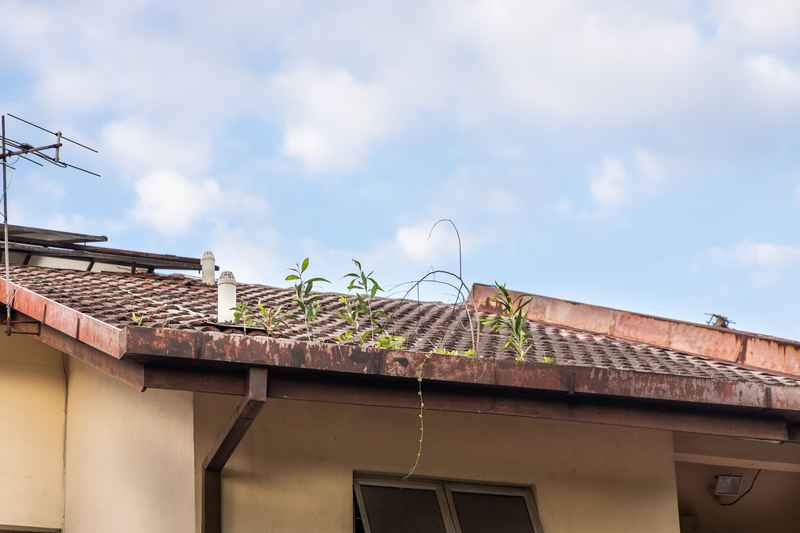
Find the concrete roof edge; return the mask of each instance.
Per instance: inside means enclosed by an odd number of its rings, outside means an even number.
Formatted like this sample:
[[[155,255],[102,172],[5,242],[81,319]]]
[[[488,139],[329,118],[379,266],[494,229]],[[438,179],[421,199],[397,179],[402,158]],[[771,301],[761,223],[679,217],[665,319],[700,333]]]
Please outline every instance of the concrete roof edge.
[[[123,357],[159,357],[182,358],[209,362],[267,366],[328,372],[414,379],[421,373],[426,379],[450,383],[574,394],[665,401],[714,406],[767,410],[800,411],[800,387],[683,376],[636,371],[548,364],[518,363],[511,359],[474,358],[403,351],[371,349],[363,350],[357,347],[205,331],[163,329],[129,326],[126,330],[126,352]]]
[[[800,341],[796,341],[732,329],[723,328],[584,303],[519,291],[510,291],[513,296],[523,295],[533,297],[527,311],[528,320],[564,327],[650,345],[679,352],[736,364],[751,369],[772,372],[795,378],[800,376]],[[497,311],[491,301],[495,288],[489,285],[477,283],[471,289],[470,300],[477,309],[491,313]]]

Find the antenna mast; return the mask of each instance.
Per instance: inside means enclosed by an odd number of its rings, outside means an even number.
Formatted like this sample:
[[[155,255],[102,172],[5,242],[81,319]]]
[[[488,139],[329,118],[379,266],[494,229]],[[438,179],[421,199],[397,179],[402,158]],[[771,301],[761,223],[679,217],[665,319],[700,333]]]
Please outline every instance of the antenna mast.
[[[11,289],[8,214],[8,182],[7,169],[16,170],[9,163],[9,159],[15,157],[43,167],[43,162],[62,168],[71,168],[94,176],[101,177],[98,173],[64,162],[61,158],[61,150],[64,140],[85,149],[98,154],[97,150],[67,137],[59,131],[53,131],[15,115],[8,113],[9,117],[54,136],[54,142],[50,144],[35,146],[29,143],[9,138],[6,133],[6,114],[0,116],[0,160],[2,164],[3,216],[3,250],[5,286],[5,335],[12,335],[12,319],[11,314],[13,294]]]
[[[10,295],[11,291],[10,280],[9,251],[8,240],[8,218],[7,185],[7,166],[6,145],[5,141],[6,137],[5,118],[5,114],[0,119],[2,122],[2,175],[3,197],[3,215],[4,237],[4,249],[3,253],[6,284],[5,283],[6,293],[5,299],[6,303],[6,333],[10,335],[11,315],[11,306]]]

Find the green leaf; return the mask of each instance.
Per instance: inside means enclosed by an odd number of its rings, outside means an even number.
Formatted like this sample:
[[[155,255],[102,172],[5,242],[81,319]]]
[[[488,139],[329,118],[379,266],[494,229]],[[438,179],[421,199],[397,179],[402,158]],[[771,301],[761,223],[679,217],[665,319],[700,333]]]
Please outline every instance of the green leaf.
[[[383,335],[377,339],[377,346],[380,348],[387,349],[402,350],[404,347],[406,339],[402,336]]]
[[[300,279],[299,275],[291,274],[286,276],[285,281],[295,281]]]
[[[310,262],[308,257],[304,258],[300,267],[301,273],[306,271],[305,270],[308,268]]]

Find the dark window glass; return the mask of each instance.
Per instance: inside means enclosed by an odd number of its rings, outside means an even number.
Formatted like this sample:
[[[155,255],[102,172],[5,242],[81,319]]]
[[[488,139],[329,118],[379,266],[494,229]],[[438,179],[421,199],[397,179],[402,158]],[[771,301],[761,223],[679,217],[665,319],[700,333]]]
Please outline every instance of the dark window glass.
[[[512,496],[463,492],[453,492],[453,498],[462,533],[534,533],[526,502],[522,496]]]
[[[432,490],[386,487],[362,485],[361,489],[367,516],[370,525],[371,533],[446,533],[439,504],[436,493]]]

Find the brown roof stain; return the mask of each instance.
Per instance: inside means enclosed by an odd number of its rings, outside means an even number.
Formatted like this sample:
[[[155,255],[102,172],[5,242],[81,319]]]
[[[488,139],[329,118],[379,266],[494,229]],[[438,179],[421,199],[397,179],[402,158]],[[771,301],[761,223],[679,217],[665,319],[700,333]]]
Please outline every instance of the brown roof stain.
[[[196,358],[201,352],[216,360],[258,364],[250,337],[265,336],[263,331],[249,330],[246,337],[241,328],[216,325],[216,288],[187,277],[70,271],[33,267],[14,267],[11,280],[21,288],[16,292],[14,307],[29,316],[116,357],[137,350],[123,333],[126,328],[137,329],[139,342],[160,343],[173,354]],[[716,345],[718,334],[728,341],[733,333],[700,326],[691,341],[676,342],[677,336],[691,329],[688,324],[536,296],[529,311],[529,330],[532,347],[525,362],[540,365],[552,356],[554,363],[545,366],[572,367],[602,370],[597,376],[616,376],[615,391],[624,390],[624,377],[630,373],[797,387],[800,380],[775,372],[764,372],[735,363],[736,359],[723,348],[702,352],[703,347]],[[404,353],[428,354],[436,347],[462,351],[471,348],[471,336],[464,308],[447,304],[395,299],[378,299],[375,306],[391,315],[391,333],[407,337]],[[323,344],[339,349],[316,350],[316,358],[324,358],[325,368],[359,371],[359,365],[375,364],[374,356],[356,360],[363,350],[347,349],[352,355],[345,362],[334,338],[346,330],[346,324],[336,315],[341,305],[336,294],[328,293],[321,296],[322,312],[314,327],[314,343],[308,344],[304,324],[296,317],[274,336],[278,341],[295,341],[282,364],[302,367],[310,345]],[[451,369],[472,383],[487,383],[486,370],[479,361],[493,359],[491,384],[527,382],[523,366],[513,361],[513,352],[502,349],[503,337],[482,328],[477,359],[448,356],[437,357],[434,373]],[[271,306],[282,305],[292,308],[292,290],[261,285],[239,284],[238,298],[254,306],[259,301]],[[414,376],[415,359],[405,355],[381,363],[383,372]],[[482,311],[487,312],[491,288],[477,284],[472,295]],[[145,328],[132,328],[131,314],[143,315]],[[644,329],[650,341],[634,338]],[[655,397],[664,396],[655,387],[648,391]],[[685,350],[664,346],[681,344]],[[755,341],[747,346],[754,350],[759,347]],[[545,379],[549,374],[541,372],[537,379]],[[45,314],[42,300],[49,302]],[[195,332],[218,333],[199,336]]]
[[[789,376],[800,376],[800,342],[731,329],[715,327],[570,301],[534,294],[526,315],[530,320],[572,328],[631,342],[641,343],[667,350],[736,363],[743,367],[783,374]],[[491,311],[489,301],[494,292],[494,287],[478,284],[473,287],[472,300],[480,310]],[[512,291],[512,295],[525,294]]]

